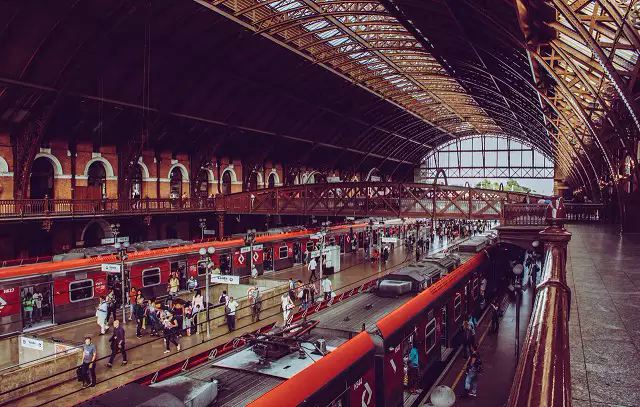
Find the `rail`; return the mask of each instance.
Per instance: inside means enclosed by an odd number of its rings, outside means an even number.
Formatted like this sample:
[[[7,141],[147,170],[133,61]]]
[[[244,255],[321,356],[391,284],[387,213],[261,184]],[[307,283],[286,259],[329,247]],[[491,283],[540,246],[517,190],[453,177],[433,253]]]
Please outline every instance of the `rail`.
[[[501,224],[505,226],[546,226],[547,222],[546,211],[549,204],[505,203],[502,208]],[[604,205],[600,204],[570,203],[564,204],[566,220],[568,222],[594,222],[602,220]]]
[[[540,233],[541,240],[545,243],[545,259],[540,282],[536,289],[535,301],[531,319],[509,397],[508,407],[538,406],[571,407],[571,384],[569,330],[569,314],[571,298],[570,290],[566,283],[566,270],[567,244],[571,236],[562,226],[564,211],[560,202],[555,211],[547,210],[548,215],[553,212],[556,216],[547,218],[551,225]]]
[[[504,191],[455,186],[414,183],[380,182],[342,182],[332,183],[309,184],[241,192],[227,195],[219,195],[214,198],[196,198],[174,199],[165,198],[81,200],[59,199],[30,199],[0,200],[0,220],[61,218],[68,217],[87,217],[213,211],[235,214],[270,214],[293,215],[409,217],[430,218],[454,218],[499,219],[504,204],[525,202],[531,199],[537,200],[543,196]]]

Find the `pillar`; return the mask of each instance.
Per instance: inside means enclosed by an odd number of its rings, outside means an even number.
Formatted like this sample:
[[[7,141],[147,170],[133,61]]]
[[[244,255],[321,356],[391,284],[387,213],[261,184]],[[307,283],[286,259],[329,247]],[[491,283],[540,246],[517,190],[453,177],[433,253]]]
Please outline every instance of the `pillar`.
[[[224,214],[219,214],[217,215],[218,227],[218,240],[223,240],[224,236]]]

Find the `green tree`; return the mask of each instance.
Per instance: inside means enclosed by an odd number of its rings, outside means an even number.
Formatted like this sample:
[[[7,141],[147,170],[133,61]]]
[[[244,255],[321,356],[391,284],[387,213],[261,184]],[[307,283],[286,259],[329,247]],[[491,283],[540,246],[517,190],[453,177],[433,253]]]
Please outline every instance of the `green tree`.
[[[513,179],[509,179],[503,186],[505,191],[518,192],[527,193],[532,192],[536,192],[527,187],[521,186],[517,181]],[[484,179],[476,184],[477,188],[489,189],[500,190],[500,184],[495,181],[493,182],[487,179]]]

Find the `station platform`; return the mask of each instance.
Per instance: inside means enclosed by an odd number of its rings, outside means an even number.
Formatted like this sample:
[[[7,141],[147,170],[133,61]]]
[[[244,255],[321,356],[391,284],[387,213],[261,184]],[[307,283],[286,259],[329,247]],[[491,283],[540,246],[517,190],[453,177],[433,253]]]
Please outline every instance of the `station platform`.
[[[477,379],[477,398],[468,397],[464,388],[467,363],[467,358],[461,348],[441,377],[436,382],[433,386],[444,385],[453,389],[456,395],[456,407],[465,406],[503,406],[507,400],[517,365],[515,336],[516,330],[516,308],[515,297],[510,293],[501,293],[500,298],[501,308],[504,313],[500,320],[498,333],[490,332],[491,324],[491,314],[488,307],[484,313],[476,332],[476,339],[483,368],[482,372]],[[520,345],[524,341],[533,306],[533,288],[527,287],[523,292],[520,305],[520,322],[519,329]],[[429,393],[427,392],[426,403],[428,407]]]
[[[566,226],[573,235],[569,244],[567,267],[567,281],[572,293],[572,300],[569,324],[571,359],[572,395],[574,407],[640,406],[640,378],[637,373],[640,362],[640,268],[640,236],[631,234],[619,235],[617,228],[600,225],[583,224]]]
[[[93,388],[83,389],[75,379],[75,371],[68,371],[51,380],[51,385],[47,389],[32,392],[16,397],[15,393],[0,394],[0,404],[27,406],[54,404],[58,406],[73,405],[154,372],[164,367],[228,342],[241,335],[273,323],[282,324],[282,313],[279,306],[262,312],[260,322],[252,323],[250,317],[239,316],[236,331],[229,333],[222,318],[218,321],[214,321],[210,338],[203,332],[198,334],[182,337],[180,341],[182,349],[178,354],[172,346],[172,352],[165,355],[163,338],[144,336],[140,339],[135,338],[135,324],[131,322],[125,324],[128,364],[124,366],[120,366],[121,358],[117,357],[112,368],[106,368],[107,359],[110,354],[109,335],[99,336],[99,330],[93,318],[69,325],[48,329],[45,334],[69,343],[81,344],[86,333],[91,334],[98,350],[97,377],[97,385]],[[375,279],[380,275],[377,263],[372,263],[364,258],[363,251],[357,253],[341,255],[341,272],[329,276],[335,292]],[[415,254],[406,250],[403,246],[397,245],[391,253],[388,262],[381,267],[383,273],[390,271],[404,263],[415,258]],[[307,282],[309,273],[304,265],[297,265],[290,269],[268,274],[262,277],[286,282],[290,277]],[[436,240],[430,251],[436,251],[450,244],[446,239],[440,242]]]

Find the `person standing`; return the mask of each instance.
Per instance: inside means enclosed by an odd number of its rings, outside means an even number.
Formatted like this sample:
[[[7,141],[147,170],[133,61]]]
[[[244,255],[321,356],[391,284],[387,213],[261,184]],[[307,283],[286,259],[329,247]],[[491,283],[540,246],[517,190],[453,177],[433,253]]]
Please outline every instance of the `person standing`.
[[[168,294],[171,300],[173,300],[177,295],[179,288],[180,284],[179,280],[175,274],[172,274],[169,280],[168,285]]]
[[[477,377],[479,370],[478,360],[476,355],[472,354],[468,361],[466,374],[464,387],[469,397],[477,397]]]
[[[252,315],[252,322],[260,321],[261,301],[261,295],[259,289],[260,288],[256,285],[249,289],[248,296],[250,304]]]
[[[26,327],[32,327],[33,317],[33,311],[34,303],[31,292],[27,292],[25,296],[22,301],[22,304],[25,317],[25,321],[24,323]]]
[[[199,332],[198,331],[198,313],[204,310],[204,298],[201,293],[201,291],[197,288],[191,302],[192,304],[193,326],[195,326],[195,333]]]
[[[312,258],[309,263],[308,265],[308,269],[310,272],[309,282],[313,281],[317,280],[316,271],[317,266],[317,262],[315,258]]]
[[[135,287],[131,287],[131,288],[128,294],[129,300],[130,317],[129,319],[133,321],[136,320],[134,309],[137,303],[138,291]]]
[[[290,297],[289,293],[283,293],[281,297],[281,304],[283,312],[283,327],[286,327],[289,323],[289,318],[291,311],[294,307],[294,304]]]
[[[322,280],[322,291],[324,296],[324,300],[331,300],[332,284],[331,282],[327,276],[325,276]]]
[[[194,276],[192,274],[187,281],[186,285],[188,290],[193,292],[198,287],[198,283]]]
[[[108,303],[103,295],[101,298],[100,296],[100,301],[96,311],[97,324],[100,326],[100,335],[104,335],[108,329],[108,324],[107,320],[108,316]]]
[[[167,312],[163,319],[162,319],[164,338],[166,349],[163,353],[170,353],[170,343],[172,343],[176,346],[176,350],[179,352],[181,350],[181,346],[176,337],[178,326],[177,322],[172,313]]]
[[[229,331],[234,331],[236,326],[236,311],[239,305],[237,301],[235,301],[234,297],[230,296],[226,306],[227,308],[227,324]]]
[[[252,264],[251,269],[251,276],[254,280],[255,279],[258,277],[259,273],[257,269],[255,264]]]
[[[39,291],[35,291],[32,297],[34,304],[34,318],[36,322],[41,322],[42,318],[42,314],[43,296]]]
[[[105,322],[108,327],[110,316],[113,315],[113,320],[116,320],[117,298],[114,290],[112,289],[111,289],[108,294],[106,298],[107,306],[107,313],[105,321]]]
[[[470,357],[471,351],[475,345],[475,338],[474,331],[471,327],[470,323],[467,321],[463,321],[463,344],[465,353],[465,357]]]
[[[81,367],[81,371],[83,380],[83,388],[90,387],[95,387],[96,382],[95,363],[97,357],[97,353],[96,346],[92,343],[91,336],[87,334],[84,338],[83,351],[83,359]]]
[[[409,381],[409,389],[412,394],[418,393],[417,386],[418,388],[419,370],[419,354],[415,342],[414,342],[411,349],[409,353],[408,369]]]
[[[136,336],[139,340],[141,337],[141,330],[143,325],[145,310],[143,303],[143,298],[138,298],[133,306],[133,316],[136,322]]]
[[[127,365],[127,357],[125,347],[125,333],[124,328],[120,326],[120,321],[116,319],[114,322],[114,330],[112,335],[110,339],[109,339],[111,347],[111,355],[107,364],[107,367],[112,367],[115,358],[118,352],[120,352],[122,356],[122,365]]]
[[[498,332],[499,326],[500,309],[496,299],[491,304],[491,332],[496,333]]]
[[[301,302],[301,309],[306,311],[309,306],[311,298],[309,285],[303,287],[302,291]]]
[[[227,292],[225,289],[220,296],[219,299],[219,304],[223,304],[226,306],[229,300],[229,295],[228,297]]]

